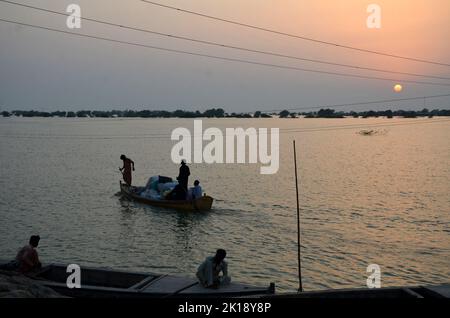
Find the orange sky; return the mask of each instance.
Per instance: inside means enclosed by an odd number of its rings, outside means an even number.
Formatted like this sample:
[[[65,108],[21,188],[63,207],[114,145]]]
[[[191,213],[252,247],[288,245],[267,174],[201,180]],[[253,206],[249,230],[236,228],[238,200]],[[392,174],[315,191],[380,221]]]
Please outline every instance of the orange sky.
[[[101,107],[150,105],[156,108],[204,108],[211,105],[221,106],[228,110],[274,109],[274,107],[347,102],[364,99],[381,99],[394,97],[392,89],[394,82],[364,80],[282,70],[211,60],[83,39],[0,23],[0,36],[2,40],[0,51],[0,106],[21,108],[36,106],[53,108],[72,100],[74,107],[97,105]],[[377,1],[349,0],[284,1],[276,0],[160,0],[165,4],[286,32],[333,42],[401,55],[450,63],[449,18],[450,0],[381,0]],[[450,77],[450,68],[383,57],[326,46],[248,29],[202,18],[146,4],[137,0],[80,0],[82,15],[132,26],[210,41],[297,56],[377,68]],[[404,76],[354,70],[230,50],[104,26],[84,21],[79,32],[152,45],[203,53],[313,69],[406,79]],[[0,17],[7,18],[67,30],[63,17],[0,3]],[[448,93],[448,87],[407,84],[401,94],[430,95]],[[382,29],[367,29],[367,6],[372,3],[380,5],[382,12]],[[19,0],[24,3],[64,12],[70,0]]]

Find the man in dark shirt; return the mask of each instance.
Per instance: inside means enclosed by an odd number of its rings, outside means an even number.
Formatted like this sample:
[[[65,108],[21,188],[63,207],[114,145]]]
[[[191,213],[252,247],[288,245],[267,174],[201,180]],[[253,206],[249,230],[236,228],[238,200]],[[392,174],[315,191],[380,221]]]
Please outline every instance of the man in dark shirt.
[[[189,168],[186,164],[185,160],[183,160],[182,159],[181,164],[179,171],[179,175],[177,178],[178,181],[181,186],[187,191],[188,187],[188,178],[190,174],[190,172]]]

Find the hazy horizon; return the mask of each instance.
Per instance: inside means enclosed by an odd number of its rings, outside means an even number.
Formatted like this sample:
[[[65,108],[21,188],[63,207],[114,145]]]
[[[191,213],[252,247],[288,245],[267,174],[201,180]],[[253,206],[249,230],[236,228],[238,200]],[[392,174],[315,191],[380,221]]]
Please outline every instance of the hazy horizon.
[[[0,22],[0,110],[70,111],[87,110],[196,110],[203,111],[210,108],[222,108],[227,112],[248,112],[301,107],[436,95],[450,93],[447,87],[401,82],[405,80],[449,83],[450,81],[351,69],[227,49],[103,25],[83,20],[81,30],[67,29],[65,17],[0,2],[0,18],[86,34],[174,49],[275,64],[328,71],[398,79],[403,88],[402,93],[395,93],[392,86],[398,82],[352,78],[251,65],[172,53],[84,38]],[[342,2],[318,0],[301,3],[289,0],[278,6],[272,1],[249,0],[245,1],[159,0],[165,4],[280,31],[372,50],[445,63],[450,61],[449,22],[450,2],[445,0],[388,1],[384,0],[371,1],[353,0]],[[160,32],[237,46],[295,56],[395,71],[449,77],[450,67],[422,63],[347,50],[244,28],[147,4],[137,0],[127,1],[94,1],[79,0],[82,16]],[[423,99],[388,104],[352,106],[338,109],[346,111],[397,109],[418,110],[424,108]],[[73,1],[17,0],[19,2],[64,13]],[[367,7],[371,2],[381,6],[381,29],[370,29],[366,27]],[[426,108],[449,109],[450,97],[427,99]]]

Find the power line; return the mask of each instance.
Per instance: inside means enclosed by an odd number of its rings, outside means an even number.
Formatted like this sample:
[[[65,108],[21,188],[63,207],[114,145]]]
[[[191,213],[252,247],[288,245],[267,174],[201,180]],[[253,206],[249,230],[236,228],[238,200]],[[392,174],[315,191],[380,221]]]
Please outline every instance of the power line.
[[[427,119],[423,120],[419,120],[391,123],[360,124],[343,125],[300,128],[293,128],[279,129],[280,134],[288,134],[312,132],[333,131],[353,129],[361,129],[381,127],[389,127],[424,124],[441,123],[450,122],[450,119],[436,119],[430,120]],[[165,134],[151,134],[131,135],[111,136],[89,135],[39,135],[37,134],[29,135],[7,134],[5,135],[0,135],[1,138],[26,139],[43,139],[47,138],[52,139],[64,139],[87,140],[105,140],[128,139],[170,139],[172,136]],[[192,138],[203,138],[204,136],[193,135]],[[229,136],[235,136],[231,135],[223,134],[224,137]]]
[[[352,50],[395,58],[430,64],[445,66],[450,67],[450,64],[434,61],[403,56],[398,55],[394,54],[360,48],[328,41],[320,40],[304,36],[292,34],[271,29],[252,25],[240,22],[213,16],[193,11],[171,6],[151,1],[143,0],[138,0],[140,1],[149,4],[173,10],[207,18],[240,26],[257,30],[271,33],[299,39],[321,44]]]
[[[320,106],[301,107],[295,108],[285,109],[265,110],[260,112],[268,113],[266,112],[273,112],[286,110],[290,111],[291,110],[303,110],[314,109],[333,108],[351,106],[363,105],[374,104],[403,101],[416,100],[429,99],[431,98],[446,97],[450,96],[450,94],[443,94],[439,95],[434,95],[415,97],[408,98],[388,99],[372,101],[362,102],[357,102],[342,104],[332,104]]]
[[[225,48],[254,53],[303,61],[328,65],[344,67],[361,70],[367,70],[371,71],[403,75],[438,79],[445,80],[450,80],[449,77],[436,76],[423,74],[393,71],[375,68],[332,62],[318,59],[314,59],[266,51],[236,46],[215,42],[197,39],[165,33],[159,32],[153,30],[134,27],[87,17],[83,16],[83,20],[130,30],[142,32],[175,39],[188,41],[198,43]],[[0,2],[19,6],[44,12],[65,16],[67,16],[67,13],[60,12],[52,10],[6,0],[0,0]]]
[[[88,38],[123,44],[139,47],[148,48],[163,51],[207,58],[232,62],[242,63],[275,68],[292,70],[322,74],[357,78],[398,82],[427,85],[450,86],[450,84],[444,83],[403,80],[389,78],[369,76],[335,72],[310,69],[268,63],[258,62],[250,60],[239,59],[213,55],[198,53],[187,51],[166,48],[119,40],[103,37],[73,32],[63,31],[63,30],[46,27],[22,22],[3,19],[0,19],[1,22],[3,22],[35,28],[59,33]]]

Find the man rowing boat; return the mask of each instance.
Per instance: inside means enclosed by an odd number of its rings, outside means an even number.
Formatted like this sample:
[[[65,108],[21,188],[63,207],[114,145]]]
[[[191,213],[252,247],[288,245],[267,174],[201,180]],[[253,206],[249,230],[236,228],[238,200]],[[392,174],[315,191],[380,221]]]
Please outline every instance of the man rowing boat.
[[[132,171],[135,171],[134,164],[134,162],[130,159],[126,157],[126,156],[122,154],[120,157],[120,158],[123,162],[123,167],[118,169],[122,172],[123,178],[125,182],[128,186],[131,186],[132,180]]]

